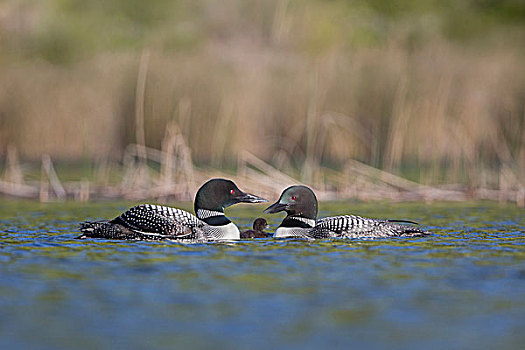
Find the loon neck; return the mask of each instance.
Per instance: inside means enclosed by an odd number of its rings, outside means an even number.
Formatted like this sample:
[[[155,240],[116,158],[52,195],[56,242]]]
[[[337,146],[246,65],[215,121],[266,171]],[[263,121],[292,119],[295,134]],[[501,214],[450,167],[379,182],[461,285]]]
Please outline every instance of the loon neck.
[[[223,226],[228,224],[232,222],[225,216],[225,215],[223,211],[212,210],[204,209],[197,209],[196,213],[198,218],[205,222],[209,225],[214,226]]]
[[[281,227],[295,227],[306,228],[310,228],[314,227],[316,223],[316,219],[307,218],[299,216],[287,216],[283,221],[280,226]]]

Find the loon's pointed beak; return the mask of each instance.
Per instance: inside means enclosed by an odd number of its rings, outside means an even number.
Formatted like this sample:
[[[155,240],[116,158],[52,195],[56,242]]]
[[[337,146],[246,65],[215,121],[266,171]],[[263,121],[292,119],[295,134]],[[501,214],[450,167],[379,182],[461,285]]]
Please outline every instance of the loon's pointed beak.
[[[287,204],[280,203],[279,201],[270,206],[263,211],[266,213],[277,213],[283,211],[287,209]]]
[[[241,194],[235,198],[238,202],[253,203],[257,203],[268,202],[268,200],[257,196],[252,194],[241,192]]]

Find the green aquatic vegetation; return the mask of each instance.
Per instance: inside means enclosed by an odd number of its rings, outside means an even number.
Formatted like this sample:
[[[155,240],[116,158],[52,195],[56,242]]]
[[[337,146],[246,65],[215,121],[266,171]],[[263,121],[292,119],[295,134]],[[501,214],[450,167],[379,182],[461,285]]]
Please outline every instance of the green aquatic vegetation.
[[[108,346],[117,342],[128,347],[155,345],[215,347],[256,347],[260,334],[265,334],[265,346],[319,347],[328,343],[338,347],[354,344],[359,347],[415,347],[423,342],[432,346],[464,347],[477,346],[514,348],[525,340],[517,330],[523,326],[525,275],[523,265],[525,258],[525,219],[522,208],[489,202],[453,203],[387,203],[335,202],[321,203],[322,215],[353,213],[376,218],[393,217],[419,221],[432,231],[432,235],[424,237],[365,240],[275,240],[270,238],[229,242],[190,243],[166,241],[148,241],[76,240],[78,222],[87,218],[110,218],[136,203],[120,202],[88,203],[41,203],[2,200],[0,215],[0,288],[2,312],[9,321],[0,327],[0,345],[59,347],[74,343],[84,348]],[[268,218],[271,233],[280,224],[281,217],[262,214],[263,206],[239,206],[228,210],[228,215],[243,229],[249,228],[254,218],[261,216]],[[27,306],[31,311],[23,312],[19,305]],[[172,204],[188,209],[191,204]],[[148,334],[148,341],[136,334]]]

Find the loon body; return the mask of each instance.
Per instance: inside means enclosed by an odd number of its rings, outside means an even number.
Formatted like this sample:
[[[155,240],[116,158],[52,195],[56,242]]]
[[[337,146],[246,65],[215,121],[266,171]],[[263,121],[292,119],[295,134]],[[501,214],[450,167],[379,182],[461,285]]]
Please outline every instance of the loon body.
[[[265,238],[269,236],[269,234],[263,231],[268,227],[267,221],[263,218],[257,218],[253,223],[253,229],[241,232],[240,237],[243,238]]]
[[[368,238],[391,237],[422,236],[430,233],[415,226],[416,222],[400,220],[384,220],[365,218],[354,215],[344,215],[317,219],[318,207],[317,198],[311,189],[305,186],[291,186],[283,191],[278,201],[266,209],[266,213],[274,213],[286,211],[287,215],[275,232],[274,238],[293,237],[314,239],[333,238]]]
[[[147,239],[151,240],[172,239],[217,240],[240,239],[240,232],[236,225],[227,218],[224,213],[225,208],[240,202],[251,203],[258,203],[267,201],[266,199],[241,191],[232,181],[223,179],[212,179],[201,186],[196,195],[194,205],[195,215],[180,209],[156,205],[144,204],[133,207],[112,220],[105,220],[81,223],[80,228],[82,235],[78,238],[135,239]]]

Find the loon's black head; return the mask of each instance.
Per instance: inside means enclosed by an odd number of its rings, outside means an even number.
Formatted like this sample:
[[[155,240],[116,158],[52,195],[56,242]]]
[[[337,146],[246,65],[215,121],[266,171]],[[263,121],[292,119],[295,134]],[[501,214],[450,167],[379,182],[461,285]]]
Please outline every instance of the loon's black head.
[[[253,225],[253,230],[258,231],[262,231],[268,227],[267,221],[263,218],[258,218],[254,220]]]
[[[318,203],[314,193],[310,188],[301,185],[297,186],[291,186],[284,190],[277,202],[273,204],[264,211],[267,213],[277,213],[282,211],[286,211],[289,217],[290,216],[302,217],[315,220],[318,212]]]
[[[241,191],[235,184],[233,181],[225,179],[211,179],[200,187],[196,194],[194,205],[195,212],[197,213],[198,209],[202,209],[223,212],[225,208],[240,202],[253,203],[267,202],[266,199]]]

